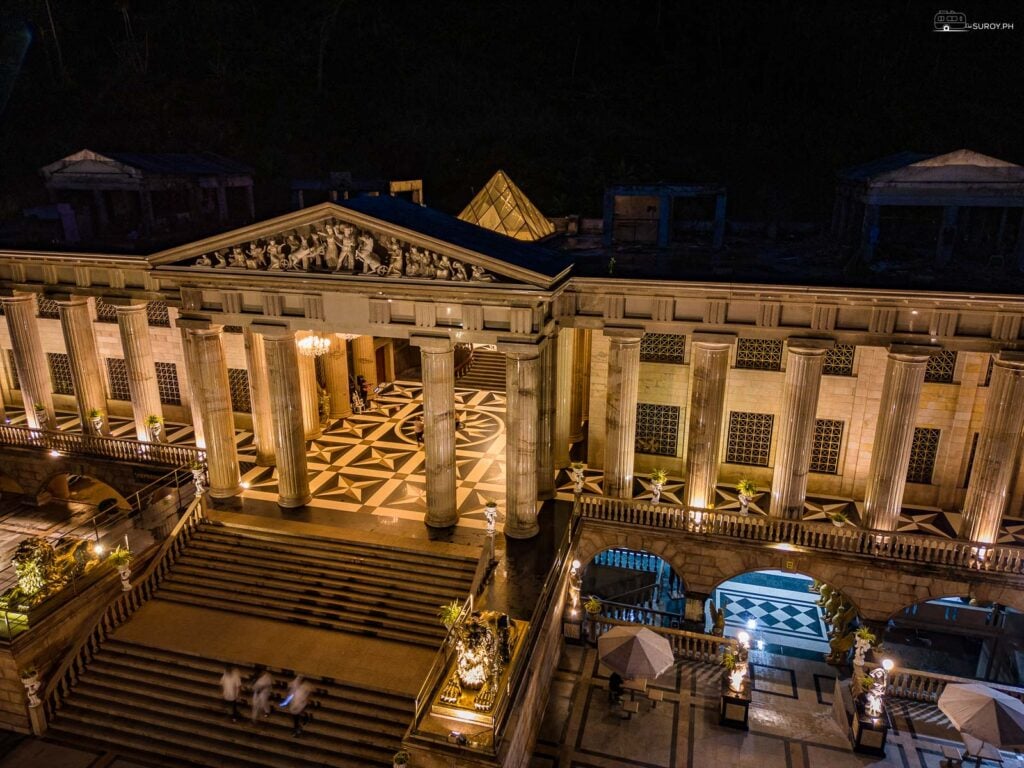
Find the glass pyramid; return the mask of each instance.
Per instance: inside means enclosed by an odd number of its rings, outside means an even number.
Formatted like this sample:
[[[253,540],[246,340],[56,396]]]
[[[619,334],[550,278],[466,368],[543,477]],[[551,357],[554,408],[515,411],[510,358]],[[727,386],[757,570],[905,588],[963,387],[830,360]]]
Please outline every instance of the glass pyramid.
[[[555,228],[503,171],[499,169],[459,215],[459,219],[519,240],[535,241],[553,233]]]

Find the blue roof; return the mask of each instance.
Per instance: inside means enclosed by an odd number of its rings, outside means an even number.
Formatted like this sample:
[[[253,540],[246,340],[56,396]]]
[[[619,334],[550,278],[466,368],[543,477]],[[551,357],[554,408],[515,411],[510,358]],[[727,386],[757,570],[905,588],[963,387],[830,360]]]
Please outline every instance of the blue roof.
[[[477,226],[431,208],[414,204],[403,199],[387,196],[353,198],[336,202],[340,206],[501,261],[554,279],[575,262],[571,255],[531,243],[517,240]]]
[[[195,154],[164,153],[156,154],[117,152],[100,153],[128,166],[151,173],[173,175],[218,175],[253,174],[253,169],[246,165],[210,152]]]
[[[850,180],[867,180],[880,174],[899,169],[920,161],[937,156],[933,154],[929,154],[906,151],[898,153],[874,160],[864,164],[841,170],[838,174],[840,178]]]

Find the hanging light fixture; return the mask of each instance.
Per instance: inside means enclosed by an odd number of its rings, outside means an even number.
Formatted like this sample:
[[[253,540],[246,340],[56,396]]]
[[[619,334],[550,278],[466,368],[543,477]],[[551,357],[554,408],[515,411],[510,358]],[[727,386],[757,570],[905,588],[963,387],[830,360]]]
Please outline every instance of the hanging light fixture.
[[[319,357],[325,355],[329,351],[331,344],[330,339],[314,334],[302,338],[297,341],[298,350],[302,355],[310,357]]]

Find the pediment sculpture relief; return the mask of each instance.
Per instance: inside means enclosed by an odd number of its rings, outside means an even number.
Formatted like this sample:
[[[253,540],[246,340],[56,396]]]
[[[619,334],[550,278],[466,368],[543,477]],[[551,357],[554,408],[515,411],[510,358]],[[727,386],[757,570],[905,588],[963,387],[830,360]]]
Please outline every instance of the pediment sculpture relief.
[[[404,277],[462,282],[496,282],[497,278],[481,267],[412,245],[395,237],[359,228],[351,224],[334,221],[309,226],[201,255],[193,261],[193,266],[219,269],[367,275],[392,278]]]

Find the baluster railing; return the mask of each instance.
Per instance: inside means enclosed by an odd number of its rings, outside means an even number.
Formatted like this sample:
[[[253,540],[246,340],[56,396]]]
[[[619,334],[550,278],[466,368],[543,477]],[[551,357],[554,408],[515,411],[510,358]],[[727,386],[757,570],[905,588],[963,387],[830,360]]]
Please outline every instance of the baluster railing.
[[[183,466],[195,461],[201,461],[204,455],[202,450],[193,446],[162,443],[153,443],[57,430],[51,431],[11,425],[0,425],[0,444],[18,447],[30,447],[68,455],[102,457],[137,463],[171,466]]]
[[[904,668],[895,668],[889,672],[887,691],[889,697],[929,703],[936,703],[947,685],[978,683],[976,680]],[[985,685],[1024,702],[1024,688],[986,682]],[[868,662],[864,667],[869,670],[876,668],[877,664]]]
[[[638,623],[644,623],[650,630],[667,638],[677,659],[711,663],[717,663],[721,655],[723,646],[735,651],[738,646],[736,639],[693,632],[650,624],[645,622],[629,622],[609,616],[602,615],[588,620],[593,624],[595,636],[598,637],[616,626],[629,626]]]

